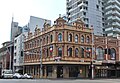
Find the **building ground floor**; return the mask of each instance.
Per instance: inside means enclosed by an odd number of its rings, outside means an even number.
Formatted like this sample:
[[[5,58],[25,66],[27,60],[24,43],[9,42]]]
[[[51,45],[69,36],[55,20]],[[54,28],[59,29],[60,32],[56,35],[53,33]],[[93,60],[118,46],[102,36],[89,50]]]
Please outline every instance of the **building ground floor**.
[[[91,78],[92,76],[92,71],[91,73],[92,69],[91,64],[78,64],[80,65],[76,64],[43,64],[42,67],[42,78]],[[93,68],[94,70],[94,78],[119,78],[120,76],[120,67],[119,63],[112,64],[108,63],[104,63],[106,64],[96,65],[95,64]],[[28,73],[32,75],[33,75],[34,78],[40,78],[40,64],[35,64],[37,65],[24,65],[23,69],[24,73]]]
[[[100,66],[96,66],[95,69],[95,77],[98,78],[120,78],[120,65],[118,63],[112,64],[114,63],[105,63]]]
[[[88,78],[89,76],[90,70],[90,66],[88,65],[67,65],[63,64],[65,65],[59,64],[61,65],[56,64],[58,65],[43,65],[42,72],[43,75],[41,76],[44,78]],[[35,77],[33,78],[40,78],[40,65],[33,65],[35,66],[30,65],[32,66],[28,65],[24,67],[24,72],[27,73],[31,74]]]

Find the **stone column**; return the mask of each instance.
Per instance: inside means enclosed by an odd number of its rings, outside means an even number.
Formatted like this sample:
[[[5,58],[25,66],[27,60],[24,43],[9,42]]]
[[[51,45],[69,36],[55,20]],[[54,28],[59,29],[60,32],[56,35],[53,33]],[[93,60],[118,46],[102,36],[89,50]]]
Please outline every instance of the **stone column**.
[[[47,69],[46,71],[47,67],[46,69],[47,66],[43,66],[45,67],[44,70],[44,77],[47,78]]]
[[[54,43],[53,48],[53,57],[57,56],[56,55],[56,47]]]
[[[63,66],[63,78],[69,78],[69,67],[67,66]]]
[[[67,56],[67,45],[65,43],[64,50],[64,56]]]
[[[64,32],[64,38],[65,40],[63,41],[67,42],[68,38],[68,35],[66,29]]]
[[[53,78],[57,78],[57,66],[53,65],[52,77]]]

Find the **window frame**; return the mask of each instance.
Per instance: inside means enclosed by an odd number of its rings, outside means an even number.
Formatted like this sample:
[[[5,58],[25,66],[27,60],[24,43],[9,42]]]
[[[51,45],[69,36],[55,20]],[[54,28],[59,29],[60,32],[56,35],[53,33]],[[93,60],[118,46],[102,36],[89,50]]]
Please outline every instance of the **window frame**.
[[[58,41],[61,42],[62,42],[62,33],[59,33],[58,36]]]
[[[78,43],[78,35],[76,33],[75,38],[75,43]]]

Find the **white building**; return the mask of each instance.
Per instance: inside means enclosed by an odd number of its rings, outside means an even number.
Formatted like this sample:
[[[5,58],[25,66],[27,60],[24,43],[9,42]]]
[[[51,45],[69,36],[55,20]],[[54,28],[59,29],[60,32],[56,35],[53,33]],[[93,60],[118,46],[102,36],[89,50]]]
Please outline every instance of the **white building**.
[[[21,34],[15,38],[14,39],[14,54],[13,63],[14,69],[13,70],[15,71],[22,70],[23,60],[23,36],[24,38],[23,34]]]
[[[94,30],[94,34],[97,35],[102,35],[103,33],[103,27],[104,25],[103,18],[104,20],[103,15],[103,4],[102,0],[65,0],[67,1],[66,4],[66,10],[68,11],[66,11],[68,18],[68,22],[71,23],[77,20],[78,17],[80,17],[85,24],[85,27],[91,27],[91,25],[93,26]]]
[[[120,36],[120,0],[103,0],[104,2],[104,9],[105,13],[104,11],[105,15],[105,27],[104,32],[108,35],[106,36],[110,36],[117,37],[119,34]]]

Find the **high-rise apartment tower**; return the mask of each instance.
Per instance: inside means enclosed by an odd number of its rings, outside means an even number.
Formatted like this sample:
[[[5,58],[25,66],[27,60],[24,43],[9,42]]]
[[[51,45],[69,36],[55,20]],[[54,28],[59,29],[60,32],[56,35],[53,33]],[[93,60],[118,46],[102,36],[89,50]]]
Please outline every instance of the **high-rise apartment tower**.
[[[77,20],[77,19],[79,16],[84,23],[85,23],[85,27],[91,27],[91,25],[93,26],[94,30],[94,34],[97,35],[102,35],[103,33],[103,28],[104,24],[103,19],[104,21],[103,12],[103,1],[101,0],[66,0],[66,6],[67,4],[66,9],[68,11],[66,11],[68,18],[68,23],[70,23],[70,24]]]

